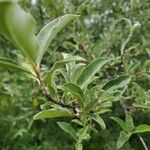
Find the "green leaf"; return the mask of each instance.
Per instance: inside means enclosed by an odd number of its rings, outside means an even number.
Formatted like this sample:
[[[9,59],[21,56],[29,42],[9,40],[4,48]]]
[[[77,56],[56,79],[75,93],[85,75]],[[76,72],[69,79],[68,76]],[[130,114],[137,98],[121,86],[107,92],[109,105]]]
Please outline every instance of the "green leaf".
[[[37,57],[38,43],[36,37],[34,33],[35,27],[35,22],[31,15],[25,11],[18,5],[16,1],[12,1],[8,0],[9,1],[4,1],[0,2],[0,34],[1,34],[7,39],[16,45],[31,62],[35,62]]]
[[[125,87],[130,81],[131,79],[131,77],[127,75],[123,75],[121,76],[120,76],[115,79],[111,80],[105,84],[102,88],[104,90],[112,90]]]
[[[98,101],[96,100],[98,99],[93,99],[91,100],[87,103],[85,107],[85,111],[88,112],[94,109]]]
[[[84,107],[83,98],[83,92],[81,88],[77,85],[73,83],[68,83],[63,86],[72,94],[76,97],[79,103],[82,108]]]
[[[68,14],[65,15],[60,17],[59,17],[55,19],[42,28],[38,35],[37,36],[39,43],[40,47],[38,53],[37,63],[40,64],[41,60],[43,56],[46,51],[47,48],[51,42],[62,28],[63,28],[70,22],[78,17],[78,15]]]
[[[139,104],[133,103],[133,107],[141,108],[146,109],[150,109],[150,103],[149,105],[147,104]]]
[[[64,86],[65,88],[74,93],[78,93],[81,97],[83,96],[83,92],[81,88],[77,85],[73,83],[66,83]]]
[[[150,125],[142,124],[136,127],[135,128],[133,132],[134,133],[148,132],[150,132]]]
[[[126,122],[125,122],[121,119],[117,117],[109,117],[119,124],[122,129],[127,132],[129,132],[128,129]]]
[[[119,133],[121,134],[120,135],[117,141],[117,149],[120,149],[126,142],[127,141],[128,141],[131,135],[132,134],[127,134],[127,133],[123,131]]]
[[[85,140],[89,138],[88,130],[88,126],[85,127],[80,129],[79,129],[77,133],[78,140],[81,141]]]
[[[102,129],[105,129],[106,127],[104,120],[98,115],[94,114],[90,114],[89,116],[99,124]]]
[[[14,61],[10,59],[2,57],[0,57],[0,68],[3,68],[8,70],[11,69],[9,70],[14,70],[18,72],[21,71],[28,73],[31,73],[22,67],[18,65],[20,64],[18,64]]]
[[[129,131],[131,132],[134,128],[135,127],[133,121],[133,119],[131,115],[127,114],[126,117],[126,124],[128,128]]]
[[[84,67],[79,76],[77,80],[77,84],[82,87],[83,87],[89,83],[89,82],[95,74],[99,71],[101,67],[109,61],[109,59],[107,58],[99,58],[101,59],[97,59],[93,61],[88,65]]]
[[[56,62],[52,67],[47,73],[44,78],[45,83],[51,83],[52,85],[52,80],[56,70],[60,69],[62,67],[67,63],[75,61],[85,61],[85,59],[81,59],[81,57],[75,56],[73,57],[67,58]]]
[[[150,68],[150,60],[146,60],[144,63],[143,68],[148,69]]]
[[[72,116],[74,115],[67,110],[65,109],[47,109],[49,110],[45,110],[40,112],[33,117],[34,120],[43,119],[48,118],[63,117],[68,116]]]
[[[75,140],[77,140],[76,132],[70,124],[65,122],[57,122],[61,129],[65,131],[65,132],[70,134],[73,138]]]
[[[75,123],[81,126],[84,126],[83,122],[81,122],[81,121],[77,119],[74,119],[70,121],[74,123]]]

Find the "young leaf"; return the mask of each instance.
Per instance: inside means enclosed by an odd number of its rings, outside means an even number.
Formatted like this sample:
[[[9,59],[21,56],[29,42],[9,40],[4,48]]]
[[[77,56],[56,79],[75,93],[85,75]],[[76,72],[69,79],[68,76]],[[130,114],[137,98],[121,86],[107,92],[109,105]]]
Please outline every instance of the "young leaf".
[[[102,88],[104,90],[112,90],[125,87],[130,81],[131,79],[131,77],[127,75],[123,75],[118,77],[117,78],[110,81],[105,84]]]
[[[131,135],[132,134],[127,134],[127,133],[123,131],[119,133],[121,134],[120,135],[117,141],[117,149],[120,149],[126,142],[127,141],[128,141]]]
[[[121,119],[117,117],[109,117],[119,124],[122,129],[127,132],[129,132],[128,129],[126,122],[125,122]]]
[[[36,37],[34,33],[35,26],[35,22],[31,15],[23,10],[17,3],[18,2],[14,1],[8,0],[9,1],[4,1],[0,2],[0,33],[7,39],[13,43],[22,51],[24,55],[26,55],[31,62],[35,62],[37,55],[38,45]]]
[[[78,17],[78,15],[68,14],[65,15],[61,17],[59,17],[55,19],[42,28],[38,35],[37,36],[39,43],[40,47],[38,53],[37,63],[40,64],[42,58],[44,54],[45,53],[48,46],[55,37],[59,31],[63,28],[70,22]]]
[[[85,59],[82,59],[79,57],[74,56],[74,57],[67,58],[56,62],[52,67],[50,70],[51,71],[47,71],[49,72],[45,75],[44,80],[46,83],[51,83],[52,81],[53,76],[56,70],[60,69],[62,67],[67,63],[75,61],[85,61]]]
[[[82,87],[83,87],[87,84],[85,83],[89,83],[89,82],[94,75],[99,71],[101,67],[109,61],[109,59],[107,58],[99,58],[101,59],[97,59],[90,63],[89,65],[85,66],[81,72],[77,80],[77,84]]]
[[[71,113],[65,109],[48,109],[50,110],[45,110],[40,112],[33,117],[34,120],[42,119],[49,118],[62,117],[69,116],[73,116],[72,113]]]
[[[105,123],[102,118],[98,115],[94,114],[90,114],[89,116],[99,124],[102,129],[105,129],[106,127]]]
[[[142,124],[136,127],[135,128],[133,132],[134,133],[148,132],[150,132],[150,125]]]
[[[65,132],[70,134],[73,138],[75,140],[77,140],[76,132],[71,125],[65,122],[57,122],[61,129],[65,131]]]

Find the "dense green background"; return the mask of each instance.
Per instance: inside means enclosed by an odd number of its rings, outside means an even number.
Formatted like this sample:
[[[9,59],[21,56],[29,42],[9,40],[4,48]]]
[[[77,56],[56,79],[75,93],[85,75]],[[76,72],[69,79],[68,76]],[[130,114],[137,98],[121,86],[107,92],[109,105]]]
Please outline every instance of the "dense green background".
[[[117,58],[120,54],[120,49],[121,45],[126,39],[129,33],[129,27],[125,21],[120,21],[112,32],[112,25],[119,19],[124,18],[128,18],[133,24],[137,23],[141,24],[140,28],[136,29],[131,39],[127,45],[127,49],[134,45],[135,47],[125,58],[126,69],[119,68],[117,65],[111,65],[102,72],[103,78],[108,80],[121,74],[127,73],[133,76],[133,81],[137,83],[148,93],[150,85],[149,66],[143,67],[145,62],[150,58],[150,20],[150,4],[149,0],[70,0],[40,0],[34,5],[27,1],[22,1],[20,2],[23,7],[32,14],[37,22],[37,33],[48,21],[57,17],[68,13],[81,15],[79,19],[71,23],[64,29],[60,33],[52,43],[43,60],[43,67],[50,66],[57,60],[61,59],[61,52],[65,52],[85,57],[89,61],[95,58],[106,56],[112,58]],[[39,111],[39,104],[45,103],[45,100],[36,89],[37,84],[36,84],[21,73],[16,73],[9,71],[0,70],[0,149],[5,150],[69,150],[73,149],[73,140],[56,125],[57,120],[51,119],[44,121],[33,121],[33,115]],[[124,113],[118,102],[114,104],[112,112],[103,116],[107,126],[106,130],[99,129],[99,133],[93,133],[91,139],[84,143],[84,150],[116,150],[116,141],[119,135],[120,128],[108,118],[112,114],[118,116],[124,119]],[[17,60],[20,56],[19,51],[1,36],[0,39],[0,55],[9,57]],[[132,114],[136,125],[141,123],[150,124],[150,115],[149,110],[137,109],[132,111]],[[131,137],[130,141],[126,143],[122,150],[142,150],[143,148],[137,136],[136,135]],[[133,102],[141,103],[142,99],[138,93],[134,92],[132,84],[131,84],[126,94],[136,96],[133,98],[129,98],[126,102],[130,107]],[[150,134],[145,132],[142,136],[150,149]],[[58,119],[61,120],[68,120],[66,119]]]

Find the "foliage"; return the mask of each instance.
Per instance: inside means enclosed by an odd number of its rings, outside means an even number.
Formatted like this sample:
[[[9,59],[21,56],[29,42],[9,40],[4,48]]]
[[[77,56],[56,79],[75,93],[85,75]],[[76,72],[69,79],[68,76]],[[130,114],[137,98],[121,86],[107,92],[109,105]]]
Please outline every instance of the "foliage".
[[[6,39],[1,38],[1,47],[0,68],[2,68],[0,85],[1,91],[1,128],[0,132],[2,137],[0,143],[2,149],[17,149],[21,146],[24,149],[49,149],[50,146],[53,149],[62,149],[60,142],[64,140],[69,144],[63,149],[73,149],[72,142],[73,138],[76,150],[89,149],[115,149],[123,147],[122,149],[141,149],[143,143],[139,144],[141,137],[140,133],[150,131],[149,120],[148,116],[150,105],[149,100],[150,96],[149,85],[149,56],[150,58],[148,39],[148,19],[149,5],[148,1],[140,1],[132,0],[125,2],[123,0],[111,1],[107,0],[103,1],[98,1],[66,0],[62,2],[50,1],[38,1],[31,11],[39,24],[36,35],[34,32],[36,26],[33,17],[26,11],[15,1],[6,1],[2,0],[0,3],[0,32]],[[52,123],[47,118],[62,117],[54,120],[67,134],[61,132],[55,125],[51,127]],[[29,10],[31,3],[27,1],[19,3]],[[122,129],[119,136],[119,130],[110,119],[112,119],[118,123]],[[145,133],[143,135],[145,143],[149,144]],[[47,23],[49,16],[56,19]],[[98,143],[100,143],[99,138],[103,140],[101,148]],[[49,135],[52,135],[53,142],[49,141]],[[67,28],[60,31],[69,23],[71,24]],[[19,144],[12,146],[16,139]],[[7,40],[14,44],[15,48],[11,46]],[[71,134],[72,140],[66,135]],[[46,23],[39,32],[38,29]],[[123,116],[126,117],[125,121],[122,120]],[[34,120],[40,119],[42,121],[32,121]],[[134,141],[132,137],[138,138]],[[141,114],[143,119],[139,118]],[[113,143],[118,139],[116,144]],[[54,131],[50,131],[53,127]]]

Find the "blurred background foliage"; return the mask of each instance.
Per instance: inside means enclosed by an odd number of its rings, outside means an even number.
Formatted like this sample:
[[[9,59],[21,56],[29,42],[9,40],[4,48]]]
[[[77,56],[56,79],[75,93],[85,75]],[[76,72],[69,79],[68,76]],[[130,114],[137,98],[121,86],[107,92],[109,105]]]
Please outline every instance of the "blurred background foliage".
[[[62,30],[49,47],[49,49],[45,55],[42,64],[43,68],[52,66],[51,65],[56,61],[61,59],[61,53],[66,52],[74,55],[78,55],[83,57],[90,61],[93,59],[106,56],[110,58],[116,59],[116,63],[108,64],[100,74],[102,80],[108,80],[125,73],[132,76],[132,81],[124,97],[125,102],[132,113],[136,125],[141,123],[150,124],[150,74],[150,31],[150,4],[149,0],[34,0],[21,0],[20,3],[23,7],[33,15],[37,23],[37,32],[49,21],[68,13],[73,14],[79,14],[81,17]],[[69,150],[73,149],[73,142],[69,135],[63,132],[55,123],[59,120],[53,119],[49,119],[45,121],[33,121],[33,115],[38,112],[40,108],[40,104],[44,103],[45,99],[39,94],[38,87],[35,91],[36,84],[21,73],[16,73],[9,71],[0,70],[0,149],[5,150]],[[92,138],[88,141],[84,143],[84,150],[116,150],[116,141],[119,135],[120,128],[113,122],[109,119],[108,114],[104,114],[104,119],[108,128],[92,134]],[[20,56],[19,51],[1,36],[0,39],[0,55],[9,57],[17,60]],[[127,51],[124,57],[123,66],[118,65],[117,59],[121,55],[120,50],[122,45],[126,40],[131,31],[128,22],[129,20],[132,25],[136,24],[140,25],[134,32],[131,37],[125,48]],[[121,150],[142,150],[143,148],[139,140],[135,135],[125,145]],[[112,111],[109,115],[116,115],[124,119],[124,113],[118,102],[114,104]],[[142,136],[150,149],[150,134],[145,132]],[[147,109],[139,108],[141,106],[148,107]],[[122,18],[127,18],[127,20]]]

